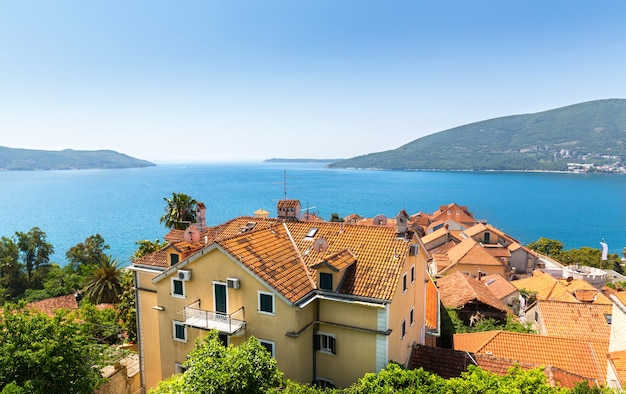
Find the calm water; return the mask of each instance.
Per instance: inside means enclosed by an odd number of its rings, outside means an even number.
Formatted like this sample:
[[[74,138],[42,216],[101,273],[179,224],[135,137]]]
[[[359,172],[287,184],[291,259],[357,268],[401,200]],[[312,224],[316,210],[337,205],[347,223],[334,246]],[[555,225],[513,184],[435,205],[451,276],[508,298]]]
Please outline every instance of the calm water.
[[[112,248],[108,251],[126,266],[139,239],[162,239],[168,230],[158,222],[165,208],[164,197],[170,197],[173,191],[185,193],[206,204],[208,225],[215,225],[239,215],[252,215],[255,210],[263,207],[276,217],[276,202],[284,196],[284,175],[286,171],[287,197],[300,200],[303,207],[326,219],[334,212],[342,216],[354,213],[370,217],[380,214],[394,216],[403,208],[410,214],[422,211],[430,213],[451,202],[467,206],[477,219],[484,219],[526,244],[544,236],[563,241],[566,248],[589,246],[599,249],[599,241],[604,238],[612,253],[620,253],[626,245],[626,180],[625,176],[539,173],[501,173],[370,171],[324,169],[322,164],[248,163],[244,164],[221,164],[165,165],[139,169],[26,172],[0,172],[0,236],[12,237],[16,231],[27,231],[36,225],[44,231],[55,248],[54,261],[65,265],[65,252],[72,246],[99,232]]]

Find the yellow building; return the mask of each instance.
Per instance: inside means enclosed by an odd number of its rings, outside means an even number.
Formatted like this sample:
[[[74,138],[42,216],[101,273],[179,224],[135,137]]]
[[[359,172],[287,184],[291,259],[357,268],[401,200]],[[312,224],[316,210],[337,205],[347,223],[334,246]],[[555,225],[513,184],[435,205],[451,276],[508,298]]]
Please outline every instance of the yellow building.
[[[352,225],[340,223],[269,219],[262,217],[239,217],[216,227],[200,230],[193,226],[184,231],[174,229],[166,238],[169,246],[132,264],[136,279],[139,344],[143,387],[147,389],[182,369],[182,365],[197,338],[202,338],[210,329],[217,329],[224,343],[238,345],[253,335],[272,353],[285,377],[304,383],[314,382],[323,386],[347,387],[368,372],[379,371],[391,360],[407,365],[413,344],[425,344],[427,333],[436,330],[437,318],[425,314],[436,314],[438,297],[427,284],[432,283],[427,273],[428,255],[418,237],[405,227]]]

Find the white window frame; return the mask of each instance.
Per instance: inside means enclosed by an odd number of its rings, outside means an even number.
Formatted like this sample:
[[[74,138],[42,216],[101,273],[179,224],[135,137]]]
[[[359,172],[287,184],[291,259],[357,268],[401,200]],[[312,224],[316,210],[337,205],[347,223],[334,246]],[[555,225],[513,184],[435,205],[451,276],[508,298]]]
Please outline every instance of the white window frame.
[[[318,351],[328,354],[336,354],[336,338],[334,334],[327,333],[323,332],[316,332],[318,333],[314,334],[318,336],[318,345],[319,349]],[[327,346],[322,346],[323,341],[321,337],[325,337],[327,338],[325,342],[326,342]],[[331,342],[334,343],[334,346],[330,346]],[[329,339],[332,338],[332,341]]]
[[[275,303],[275,297],[273,293],[268,292],[258,291],[258,303],[257,307],[258,313],[268,315],[274,316],[276,314]],[[262,295],[269,296],[271,297],[272,303],[272,311],[270,312],[261,310],[261,299]]]
[[[184,367],[182,363],[176,362],[175,363],[175,373],[179,374],[181,373],[183,373],[188,369]]]
[[[188,338],[187,327],[184,323],[185,322],[173,320],[172,328],[173,328],[172,336],[175,341],[186,343],[188,342]],[[178,338],[176,334],[177,330],[177,326],[182,326],[184,331],[184,338]]]
[[[180,298],[182,299],[186,298],[186,296],[185,281],[181,280],[176,277],[172,277],[171,280],[171,293],[172,297],[176,298]],[[182,284],[182,294],[176,294],[175,291],[175,284],[174,286],[175,281],[181,282]]]
[[[414,307],[412,307],[409,312],[409,327],[412,327],[415,320],[414,319]]]
[[[412,285],[415,281],[415,265],[412,265],[410,269],[410,282]]]
[[[274,358],[276,358],[275,354],[276,352],[276,345],[274,341],[267,340],[263,339],[258,339],[258,340],[261,345],[266,344],[272,345],[271,346],[271,356]]]

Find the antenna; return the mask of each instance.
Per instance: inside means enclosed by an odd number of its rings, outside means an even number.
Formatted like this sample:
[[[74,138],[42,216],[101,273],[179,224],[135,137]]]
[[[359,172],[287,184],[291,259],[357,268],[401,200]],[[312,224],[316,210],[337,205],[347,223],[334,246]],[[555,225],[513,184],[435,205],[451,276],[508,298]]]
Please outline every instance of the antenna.
[[[282,181],[283,187],[283,199],[286,200],[287,198],[287,178],[298,178],[295,176],[287,176],[286,171],[287,170],[284,170],[283,179],[283,183]],[[271,182],[274,184],[278,184],[280,182]]]

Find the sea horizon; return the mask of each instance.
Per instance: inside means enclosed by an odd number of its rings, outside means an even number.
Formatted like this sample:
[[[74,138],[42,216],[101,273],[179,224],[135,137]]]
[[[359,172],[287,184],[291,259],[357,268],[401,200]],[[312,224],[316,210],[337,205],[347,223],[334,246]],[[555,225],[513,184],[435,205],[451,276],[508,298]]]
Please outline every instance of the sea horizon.
[[[382,214],[391,218],[404,209],[411,215],[420,212],[432,213],[442,205],[454,203],[468,207],[477,219],[485,220],[525,245],[542,237],[560,240],[567,249],[587,246],[600,249],[599,241],[606,240],[611,253],[621,253],[626,244],[626,185],[617,174],[586,174],[553,172],[445,171],[327,169],[319,162],[272,162],[267,160],[159,163],[152,167],[112,170],[6,171],[0,173],[0,184],[7,192],[0,196],[0,208],[5,219],[0,224],[0,236],[13,237],[16,231],[25,232],[36,226],[45,232],[55,249],[52,261],[65,266],[65,251],[93,234],[101,234],[111,249],[106,251],[126,267],[139,239],[162,240],[169,230],[158,221],[165,208],[164,198],[180,191],[207,205],[207,225],[214,226],[238,216],[252,216],[257,209],[263,208],[276,218],[275,206],[281,198],[300,199],[303,211],[307,209],[326,220],[335,212],[341,217],[356,213],[367,218]]]

